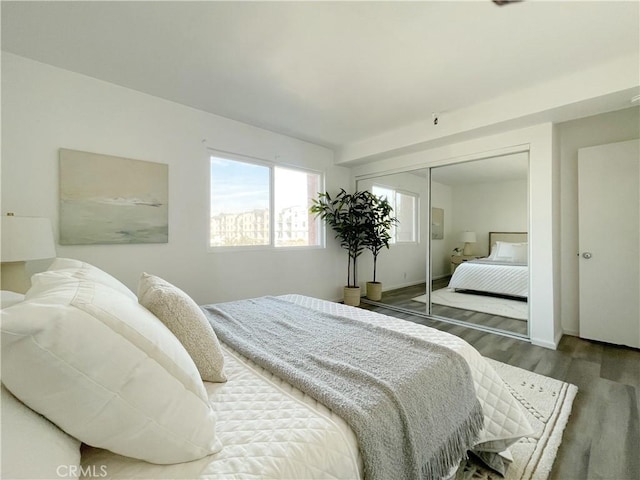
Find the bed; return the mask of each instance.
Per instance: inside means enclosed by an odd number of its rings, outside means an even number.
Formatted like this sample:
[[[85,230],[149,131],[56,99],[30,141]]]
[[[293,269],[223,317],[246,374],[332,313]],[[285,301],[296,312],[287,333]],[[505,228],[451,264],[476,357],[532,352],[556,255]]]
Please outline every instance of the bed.
[[[147,290],[139,286],[138,297],[110,275],[83,262],[59,258],[48,271],[34,276],[32,288],[24,299],[14,296],[2,303],[3,417],[2,478],[180,478],[199,479],[236,478],[366,478],[361,442],[348,422],[319,401],[264,368],[213,336],[211,345],[219,347],[220,358],[206,356],[179,324],[159,320],[167,314],[174,319],[194,304],[184,293],[160,279],[152,291],[157,303],[147,302],[148,309],[138,302],[147,298]],[[448,348],[462,358],[469,371],[474,394],[482,409],[484,424],[472,447],[478,454],[509,460],[508,446],[532,432],[519,403],[515,401],[498,375],[475,349],[458,337],[424,326],[361,309],[300,295],[284,295],[272,300],[306,312],[319,312],[350,320],[369,329],[383,329]],[[141,419],[131,408],[135,402],[144,407]],[[219,365],[218,371],[205,371],[202,362]],[[192,324],[189,331],[207,327]],[[199,343],[209,332],[194,338]],[[96,376],[84,385],[86,375]],[[185,442],[175,441],[185,434]],[[85,407],[93,412],[87,418]],[[89,320],[88,314],[101,320]]]
[[[490,251],[487,257],[463,262],[456,269],[447,287],[456,291],[466,291],[526,299],[528,298],[529,284],[528,255],[528,234],[524,232],[489,232],[489,239]]]

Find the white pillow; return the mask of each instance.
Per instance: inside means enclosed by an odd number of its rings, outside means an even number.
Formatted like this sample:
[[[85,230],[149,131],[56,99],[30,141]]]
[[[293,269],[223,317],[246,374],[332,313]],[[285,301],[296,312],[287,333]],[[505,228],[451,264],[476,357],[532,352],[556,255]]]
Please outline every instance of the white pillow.
[[[132,291],[116,278],[100,269],[88,263],[79,260],[67,258],[56,258],[53,263],[49,266],[48,271],[61,271],[80,279],[97,282],[110,287],[126,295],[133,300],[137,300],[136,294]]]
[[[528,259],[528,243],[514,243],[497,241],[495,260],[500,261],[518,263],[527,263]]]
[[[71,435],[90,445],[107,449],[119,454],[159,464],[179,463],[194,460],[219,451],[221,447],[215,436],[215,418],[197,369],[185,349],[163,323],[135,301],[105,285],[72,277],[61,271],[47,271],[33,276],[33,285],[27,295],[27,300],[2,311],[2,341],[3,383],[21,401],[50,420]]]
[[[2,423],[1,436],[2,440],[1,459],[1,478],[8,479],[77,479],[79,474],[80,454],[80,442],[63,431],[42,416],[30,409],[16,398],[2,384],[1,391],[1,411]]]
[[[0,308],[6,308],[19,302],[23,301],[25,297],[24,294],[14,292],[10,291],[2,290],[0,293]]]
[[[216,335],[203,312],[193,299],[181,290],[163,279],[146,273],[142,273],[138,287],[139,302],[158,318],[167,326],[183,345],[194,361],[203,380],[211,382],[223,382],[227,380],[224,370],[224,357]]]

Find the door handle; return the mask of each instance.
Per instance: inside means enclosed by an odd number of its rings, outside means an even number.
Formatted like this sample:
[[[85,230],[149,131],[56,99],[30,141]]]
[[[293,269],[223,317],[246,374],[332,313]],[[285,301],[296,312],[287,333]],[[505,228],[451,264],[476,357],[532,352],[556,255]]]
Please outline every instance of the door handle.
[[[590,252],[584,252],[582,255],[583,258],[588,260],[592,258],[592,253]]]

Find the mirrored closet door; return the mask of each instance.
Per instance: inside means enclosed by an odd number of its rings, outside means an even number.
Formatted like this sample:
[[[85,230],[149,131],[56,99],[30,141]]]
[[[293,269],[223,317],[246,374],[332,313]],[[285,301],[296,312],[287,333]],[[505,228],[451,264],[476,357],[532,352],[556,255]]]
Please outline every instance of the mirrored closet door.
[[[393,214],[399,221],[391,233],[390,248],[381,250],[377,260],[376,279],[383,283],[383,296],[381,302],[397,309],[403,309],[424,314],[430,313],[426,298],[426,279],[429,266],[427,256],[428,248],[429,222],[427,213],[429,208],[428,179],[429,169],[423,168],[417,170],[395,173],[357,181],[357,190],[368,190],[377,195],[384,195],[390,202],[394,210]],[[372,263],[369,255],[366,251],[359,263],[359,279],[364,282],[372,278]]]
[[[401,219],[398,229],[405,233],[404,237],[396,235],[390,249],[379,255],[377,276],[383,283],[384,292],[381,303],[393,309],[437,317],[455,322],[524,337],[528,337],[528,294],[529,288],[528,249],[528,151],[507,155],[397,173],[359,180],[356,187],[360,190],[368,189],[377,194],[384,194],[400,207],[395,214]],[[368,261],[360,261],[360,279],[364,281],[370,276]],[[405,207],[412,202],[415,206],[414,211]],[[409,237],[406,231],[413,231],[415,236]]]

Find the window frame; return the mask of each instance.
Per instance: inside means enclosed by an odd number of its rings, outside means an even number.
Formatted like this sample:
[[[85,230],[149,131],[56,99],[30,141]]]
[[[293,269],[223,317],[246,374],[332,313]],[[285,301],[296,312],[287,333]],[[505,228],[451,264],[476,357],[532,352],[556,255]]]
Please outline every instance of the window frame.
[[[393,214],[396,218],[397,195],[400,194],[413,197],[415,205],[413,218],[414,224],[414,236],[415,240],[409,241],[397,241],[397,231],[396,227],[392,227],[393,234],[392,237],[393,241],[390,242],[390,246],[415,245],[420,244],[420,194],[415,192],[401,189],[391,186],[378,183],[372,183],[371,188],[372,192],[375,187],[392,191],[394,195],[393,210],[394,208]]]
[[[319,191],[324,191],[325,185],[325,174],[321,171],[290,164],[278,163],[250,156],[219,150],[207,149],[208,171],[208,196],[207,249],[208,253],[262,251],[295,251],[321,249],[326,248],[326,229],[324,223],[317,218],[313,221],[317,223],[318,238],[318,245],[300,245],[276,246],[276,217],[274,213],[275,207],[275,172],[276,168],[286,169],[319,176]],[[262,245],[233,245],[211,246],[211,226],[212,210],[211,206],[212,186],[212,158],[216,158],[265,167],[269,169],[269,243]]]
[[[414,200],[414,210],[413,214],[414,228],[414,240],[408,241],[400,241],[396,240],[394,244],[397,245],[411,245],[420,244],[420,197],[419,193],[402,190],[395,189],[396,195],[399,193],[403,195],[412,197]]]

